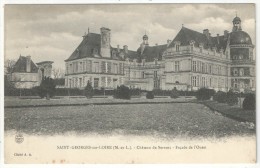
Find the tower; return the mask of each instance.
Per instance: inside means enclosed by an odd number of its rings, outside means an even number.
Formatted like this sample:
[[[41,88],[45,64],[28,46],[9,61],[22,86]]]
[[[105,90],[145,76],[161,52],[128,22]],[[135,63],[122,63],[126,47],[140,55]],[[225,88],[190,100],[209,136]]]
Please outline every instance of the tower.
[[[100,29],[101,33],[101,49],[100,53],[102,57],[110,58],[111,57],[110,48],[110,32],[111,30],[107,28],[103,27]]]
[[[233,20],[233,27],[232,31],[234,32],[235,31],[241,31],[242,30],[241,23],[241,19],[240,18],[236,16]]]
[[[145,32],[145,35],[143,37],[143,44],[145,45],[149,45],[148,41],[148,37]]]

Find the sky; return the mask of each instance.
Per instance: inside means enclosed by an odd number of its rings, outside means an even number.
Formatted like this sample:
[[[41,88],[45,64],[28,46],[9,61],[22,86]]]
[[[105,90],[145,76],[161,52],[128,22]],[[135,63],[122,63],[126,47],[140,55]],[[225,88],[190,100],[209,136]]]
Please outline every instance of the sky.
[[[4,10],[4,26],[5,44],[4,49],[5,59],[12,59],[17,60],[20,55],[30,55],[32,59],[35,63],[43,61],[54,61],[53,67],[59,69],[65,69],[65,64],[64,60],[68,58],[80,43],[84,34],[89,31],[95,33],[100,33],[100,27],[106,27],[111,29],[111,45],[115,48],[118,44],[122,48],[123,45],[128,45],[128,49],[136,51],[142,42],[142,36],[146,33],[149,38],[149,44],[152,46],[156,44],[166,44],[168,39],[173,40],[183,25],[188,28],[200,32],[208,28],[213,37],[217,34],[223,35],[224,30],[232,31],[232,20],[236,15],[242,19],[242,29],[250,35],[255,45],[255,8],[254,4],[159,4],[111,5],[5,5]]]

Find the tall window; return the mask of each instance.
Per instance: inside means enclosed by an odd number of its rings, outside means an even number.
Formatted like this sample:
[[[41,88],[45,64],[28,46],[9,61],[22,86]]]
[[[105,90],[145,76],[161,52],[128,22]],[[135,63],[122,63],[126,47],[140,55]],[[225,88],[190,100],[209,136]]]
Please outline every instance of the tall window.
[[[94,88],[98,88],[99,86],[99,78],[94,78]]]
[[[196,72],[196,61],[192,61],[192,71],[195,72]]]
[[[99,71],[99,62],[94,62],[94,72],[98,73]]]
[[[179,52],[180,45],[178,44],[176,44],[176,51]]]
[[[83,70],[83,63],[81,62],[80,61],[79,72],[82,72]]]
[[[157,78],[157,71],[154,71],[154,78]]]
[[[179,61],[175,61],[175,71],[178,72],[180,68],[180,62]]]
[[[205,63],[202,63],[202,73],[205,73]]]
[[[212,74],[212,65],[209,65],[209,73]]]
[[[202,77],[202,86],[205,87],[206,87],[205,77]]]
[[[145,77],[145,72],[143,70],[142,75],[143,80]]]
[[[82,78],[79,78],[79,87],[82,87]]]
[[[197,83],[196,76],[192,76],[192,86],[197,86]]]

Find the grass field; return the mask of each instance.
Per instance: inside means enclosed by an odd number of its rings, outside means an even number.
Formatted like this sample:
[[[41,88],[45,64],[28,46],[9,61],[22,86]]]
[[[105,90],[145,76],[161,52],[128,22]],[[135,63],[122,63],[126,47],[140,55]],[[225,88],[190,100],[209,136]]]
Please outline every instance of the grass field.
[[[84,106],[50,107],[5,109],[5,131],[19,131],[30,134],[37,135],[52,135],[57,134],[61,135],[70,132],[74,132],[77,134],[91,133],[104,134],[123,134],[146,135],[165,137],[219,137],[235,135],[254,134],[255,130],[250,128],[244,123],[242,123],[212,112],[206,107],[204,105],[192,103],[177,103],[175,104],[171,104],[123,105],[112,105]]]

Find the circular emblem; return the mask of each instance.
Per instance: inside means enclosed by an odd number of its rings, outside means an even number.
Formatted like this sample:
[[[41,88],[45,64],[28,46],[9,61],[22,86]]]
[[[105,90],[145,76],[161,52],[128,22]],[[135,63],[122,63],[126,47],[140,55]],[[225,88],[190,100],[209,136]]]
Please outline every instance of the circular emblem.
[[[24,138],[22,134],[17,134],[15,137],[15,142],[19,144],[23,142],[24,140]]]

